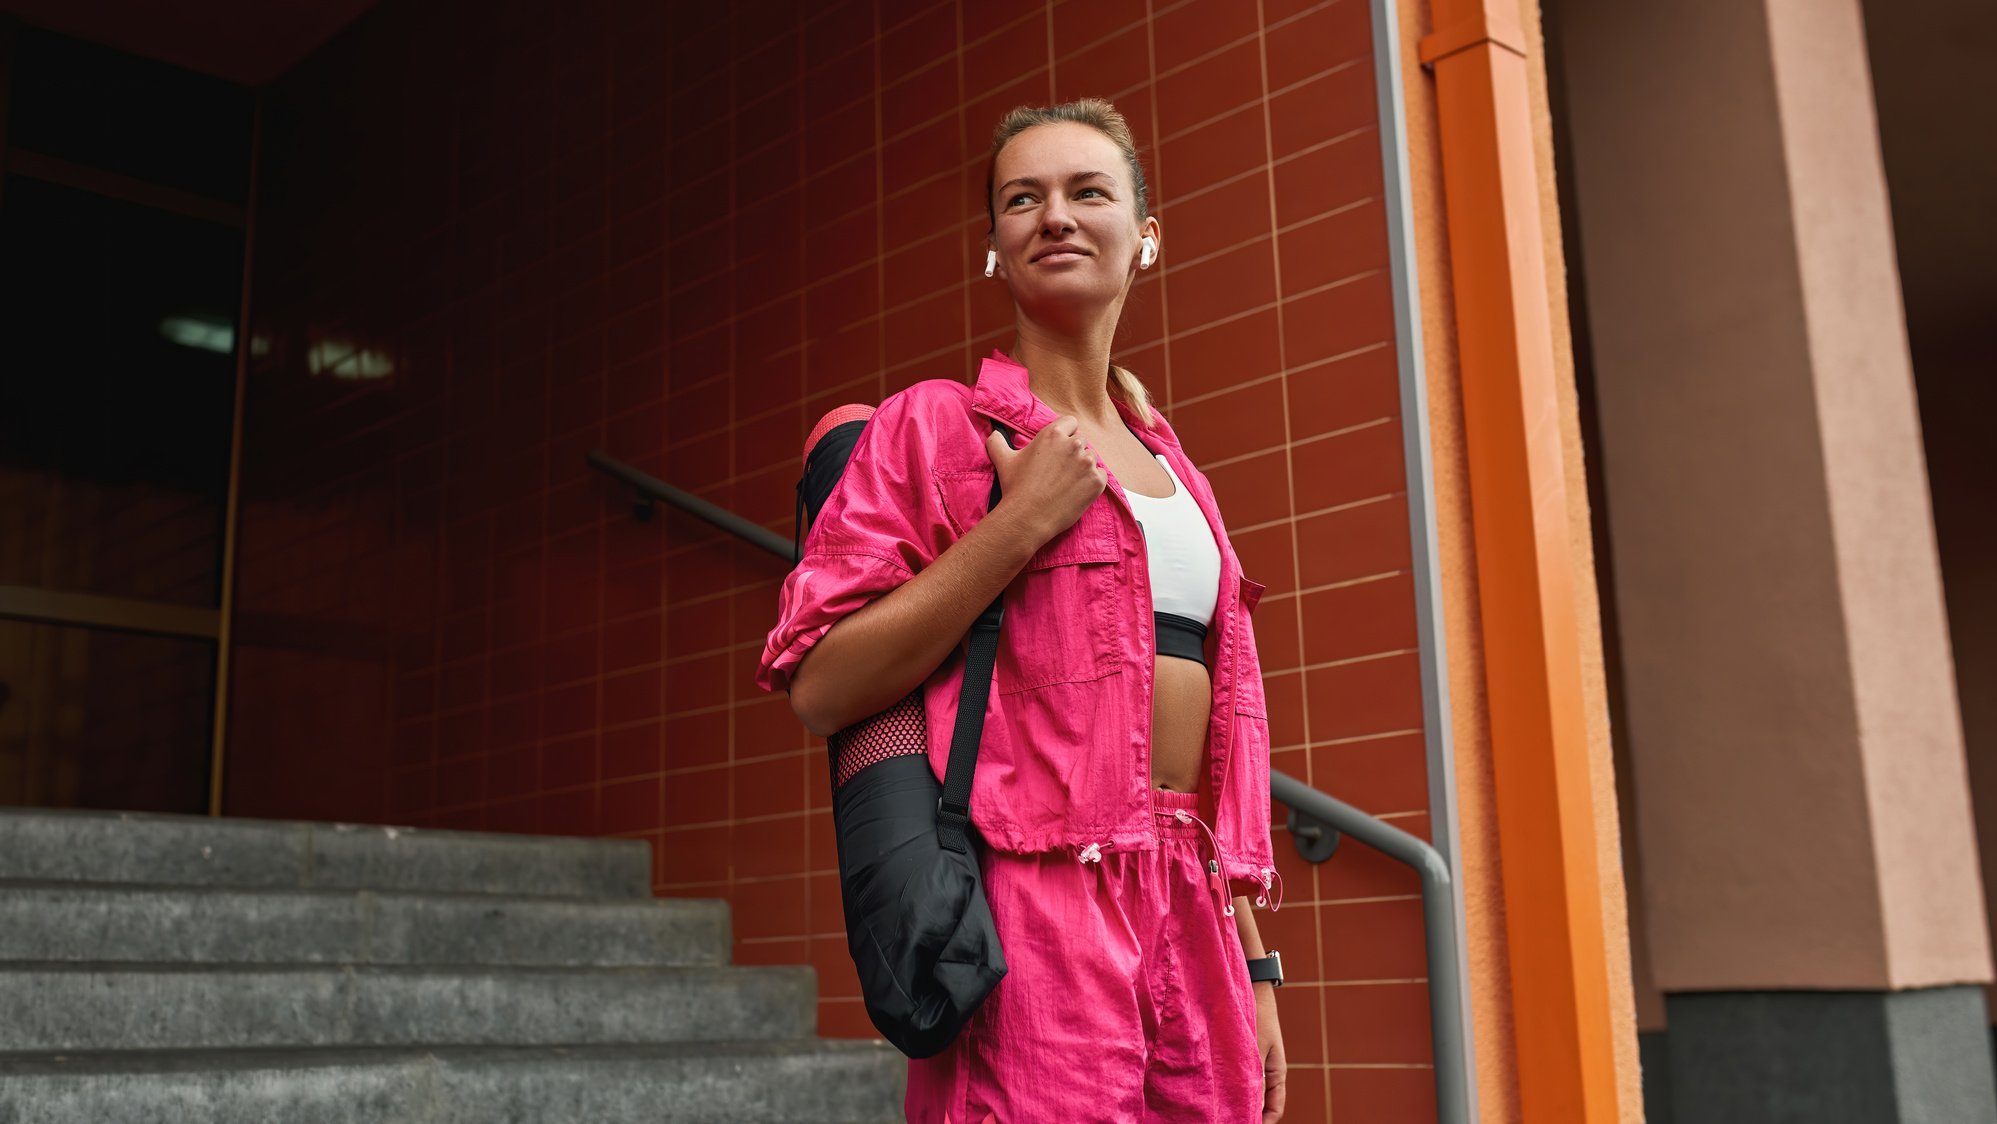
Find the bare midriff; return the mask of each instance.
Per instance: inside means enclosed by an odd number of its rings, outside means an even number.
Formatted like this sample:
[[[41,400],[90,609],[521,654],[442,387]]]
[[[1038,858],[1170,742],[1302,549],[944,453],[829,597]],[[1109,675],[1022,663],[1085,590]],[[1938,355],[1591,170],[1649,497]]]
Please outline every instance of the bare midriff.
[[[1211,704],[1211,684],[1207,667],[1199,661],[1169,655],[1157,657],[1152,727],[1151,782],[1153,787],[1185,792],[1199,791],[1205,763],[1205,747]]]
[[[1207,666],[1199,661],[1170,656],[1155,656],[1151,754],[1151,782],[1153,787],[1185,792],[1199,792],[1204,771],[1206,738],[1211,706],[1211,682]],[[1083,434],[1124,487],[1154,498],[1174,493],[1174,482],[1145,446],[1125,428],[1099,432],[1084,427]]]

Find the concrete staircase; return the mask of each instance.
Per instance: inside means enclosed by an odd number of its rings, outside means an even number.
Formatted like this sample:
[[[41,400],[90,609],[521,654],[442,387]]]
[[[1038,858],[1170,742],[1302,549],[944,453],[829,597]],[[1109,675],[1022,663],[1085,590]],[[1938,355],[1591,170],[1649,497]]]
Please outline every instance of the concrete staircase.
[[[732,967],[726,903],[649,896],[649,852],[643,843],[194,817],[0,808],[0,1124],[110,1124],[167,1121],[219,1124],[603,1124],[728,1121],[873,1122],[901,1119],[902,1057],[884,1044],[815,1038],[816,979],[810,967]]]

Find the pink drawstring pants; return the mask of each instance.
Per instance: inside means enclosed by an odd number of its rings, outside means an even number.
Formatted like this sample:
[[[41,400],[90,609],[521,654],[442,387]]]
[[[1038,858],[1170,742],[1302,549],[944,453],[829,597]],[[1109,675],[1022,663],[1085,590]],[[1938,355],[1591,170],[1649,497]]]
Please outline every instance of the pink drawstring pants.
[[[986,893],[1008,965],[1008,973],[948,1050],[910,1063],[905,1108],[910,1124],[1192,1124],[1252,1124],[1260,1120],[1263,1087],[1254,997],[1224,881],[1211,873],[1212,836],[1198,816],[1200,795],[1153,789],[1153,807],[1162,837],[1158,851],[1125,853],[1096,847],[1026,855],[981,851]]]

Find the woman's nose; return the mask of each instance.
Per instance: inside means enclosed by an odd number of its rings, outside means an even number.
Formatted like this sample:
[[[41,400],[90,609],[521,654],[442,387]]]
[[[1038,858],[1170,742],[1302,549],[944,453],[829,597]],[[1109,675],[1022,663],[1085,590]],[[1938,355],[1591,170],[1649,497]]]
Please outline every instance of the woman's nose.
[[[1049,199],[1042,208],[1042,224],[1044,233],[1058,235],[1070,233],[1076,228],[1066,201],[1058,196]]]

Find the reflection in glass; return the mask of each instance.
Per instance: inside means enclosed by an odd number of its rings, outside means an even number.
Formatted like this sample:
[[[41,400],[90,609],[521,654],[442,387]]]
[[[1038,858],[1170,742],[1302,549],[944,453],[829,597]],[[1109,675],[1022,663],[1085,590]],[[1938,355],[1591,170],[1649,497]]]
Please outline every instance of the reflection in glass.
[[[6,534],[0,536],[0,583],[214,606],[219,604],[219,566],[233,396],[234,358],[216,346],[218,330],[233,343],[243,238],[237,230],[29,178],[10,178],[0,213],[0,336],[6,351],[0,370],[0,498],[8,512]],[[205,331],[205,346],[189,346],[190,328]],[[175,338],[163,333],[167,323],[181,325]]]

